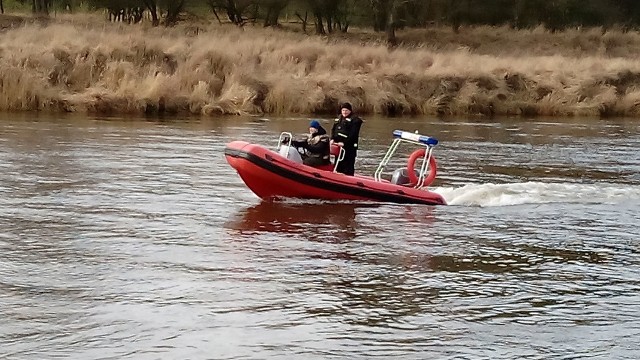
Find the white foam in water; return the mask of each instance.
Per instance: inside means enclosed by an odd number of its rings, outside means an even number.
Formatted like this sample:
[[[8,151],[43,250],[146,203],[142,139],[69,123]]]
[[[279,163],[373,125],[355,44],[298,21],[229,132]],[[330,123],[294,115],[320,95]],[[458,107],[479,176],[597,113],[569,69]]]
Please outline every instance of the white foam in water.
[[[502,184],[472,184],[457,188],[450,188],[444,187],[431,189],[442,195],[449,205],[492,206],[501,206],[527,204],[554,203],[613,203],[636,199],[640,201],[640,186],[613,184],[582,184],[560,183],[528,182],[524,183]]]

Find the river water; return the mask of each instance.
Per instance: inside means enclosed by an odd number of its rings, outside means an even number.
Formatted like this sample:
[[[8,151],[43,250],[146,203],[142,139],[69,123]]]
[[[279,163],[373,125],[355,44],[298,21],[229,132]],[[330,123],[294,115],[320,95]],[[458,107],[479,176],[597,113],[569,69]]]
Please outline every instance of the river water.
[[[0,120],[0,359],[258,359],[391,358],[414,359],[636,359],[640,357],[640,121],[634,120],[535,119],[505,120],[366,119],[356,171],[371,174],[389,143],[392,129],[416,130],[438,138],[439,175],[432,190],[443,194],[451,206],[436,207],[365,203],[298,201],[263,203],[249,191],[223,157],[225,143],[239,138],[273,147],[281,131],[305,132],[308,120],[282,118],[162,119],[93,118],[4,114]]]

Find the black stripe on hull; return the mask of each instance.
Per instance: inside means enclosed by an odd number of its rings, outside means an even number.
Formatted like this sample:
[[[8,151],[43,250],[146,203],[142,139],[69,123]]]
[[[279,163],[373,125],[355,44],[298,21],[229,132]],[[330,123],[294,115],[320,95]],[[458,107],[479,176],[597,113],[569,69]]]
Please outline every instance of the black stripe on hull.
[[[444,205],[442,202],[427,200],[397,193],[397,194],[370,189],[355,185],[336,184],[325,180],[324,181],[320,171],[312,175],[305,175],[295,171],[277,165],[267,159],[245,151],[229,148],[225,148],[224,155],[238,158],[242,158],[270,172],[295,181],[302,184],[342,194],[353,195],[377,201],[407,204]],[[358,184],[364,185],[364,183],[358,182]]]

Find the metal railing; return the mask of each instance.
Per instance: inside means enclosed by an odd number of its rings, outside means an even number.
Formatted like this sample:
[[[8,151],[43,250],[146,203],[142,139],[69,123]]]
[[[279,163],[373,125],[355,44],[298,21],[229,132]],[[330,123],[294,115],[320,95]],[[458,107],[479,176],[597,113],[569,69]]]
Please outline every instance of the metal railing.
[[[422,146],[426,148],[425,152],[418,176],[417,175],[418,180],[414,187],[419,188],[423,187],[429,168],[429,164],[432,156],[433,148],[437,145],[438,140],[434,138],[414,133],[398,130],[394,130],[393,134],[394,138],[387,151],[374,173],[374,179],[377,181],[382,181],[382,175],[391,159],[402,142]]]

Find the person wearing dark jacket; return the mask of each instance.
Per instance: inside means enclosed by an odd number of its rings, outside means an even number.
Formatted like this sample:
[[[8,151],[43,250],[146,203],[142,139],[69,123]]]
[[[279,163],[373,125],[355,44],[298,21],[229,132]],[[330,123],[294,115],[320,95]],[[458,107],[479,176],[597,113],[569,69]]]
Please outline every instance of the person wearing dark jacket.
[[[305,155],[303,159],[303,164],[314,167],[326,165],[330,164],[330,139],[326,131],[317,120],[310,121],[309,134],[307,138],[303,140],[295,140],[291,143],[297,147],[305,149]]]
[[[340,146],[345,150],[345,154],[343,160],[338,163],[337,172],[343,173],[347,175],[354,175],[355,170],[354,170],[358,147],[359,134],[361,126],[363,122],[360,118],[353,113],[352,106],[350,103],[346,102],[341,105],[341,114],[335,121],[331,133],[331,141]]]

